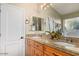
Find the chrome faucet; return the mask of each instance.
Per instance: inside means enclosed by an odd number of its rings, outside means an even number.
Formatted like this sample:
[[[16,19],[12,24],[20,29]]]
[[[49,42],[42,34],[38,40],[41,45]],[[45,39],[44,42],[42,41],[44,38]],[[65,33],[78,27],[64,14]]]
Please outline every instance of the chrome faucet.
[[[65,39],[65,43],[66,42],[72,43],[73,41],[71,38],[67,39],[68,38],[63,38]]]

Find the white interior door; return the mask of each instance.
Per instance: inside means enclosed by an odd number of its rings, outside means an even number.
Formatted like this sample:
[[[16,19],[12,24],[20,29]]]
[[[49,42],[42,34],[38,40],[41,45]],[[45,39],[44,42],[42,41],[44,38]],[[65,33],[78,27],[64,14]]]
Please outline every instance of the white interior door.
[[[6,43],[6,13],[7,15],[5,6],[2,6],[1,4],[1,10],[0,14],[1,18],[0,17],[1,24],[0,28],[1,26],[1,31],[0,44],[0,56],[4,56],[6,54],[5,50],[6,46],[5,47]]]
[[[24,38],[25,36],[24,36],[24,24],[25,22],[24,23],[25,15],[24,15],[24,10],[12,5],[8,5],[8,4],[2,4],[2,9],[4,9],[4,11],[3,12],[4,14],[2,16],[4,16],[4,17],[6,20],[5,20],[5,23],[4,23],[5,25],[4,26],[5,26],[5,32],[6,32],[5,38],[6,37],[4,41],[5,41],[5,44],[4,45],[5,45],[5,49],[4,48],[6,55],[9,55],[9,56],[11,55],[11,56],[18,56],[21,55],[22,56],[22,55],[25,55],[25,39]],[[5,12],[5,13],[4,13]],[[5,15],[5,16],[4,15]]]

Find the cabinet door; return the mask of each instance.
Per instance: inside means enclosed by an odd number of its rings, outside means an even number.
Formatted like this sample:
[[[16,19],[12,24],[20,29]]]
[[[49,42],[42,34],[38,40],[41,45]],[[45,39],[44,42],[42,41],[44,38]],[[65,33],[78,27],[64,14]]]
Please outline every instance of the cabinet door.
[[[54,52],[53,48],[50,47],[46,45],[44,45],[44,54],[47,54],[49,56],[54,56]]]
[[[30,47],[29,52],[30,52],[30,56],[34,56],[35,55],[35,51],[34,47]]]
[[[33,43],[36,45],[34,45],[35,51],[35,55],[38,56],[43,56],[43,44],[42,44],[38,42]]]
[[[71,56],[71,54],[66,53],[55,48],[44,45],[44,53],[50,52],[49,53],[48,55],[55,56]]]
[[[73,56],[70,54],[59,50],[55,50],[54,54],[55,54],[59,56]]]
[[[51,51],[52,52],[46,51],[44,51],[44,56],[58,56],[58,55],[54,53]]]
[[[43,56],[43,52],[37,49],[35,49],[35,56]]]
[[[27,45],[26,52],[26,56],[29,55],[31,55],[31,46]]]
[[[27,42],[26,46],[27,44],[26,50],[26,54],[30,56],[33,56],[34,54],[34,41],[29,39],[28,38]]]
[[[43,51],[43,44],[42,44],[38,42],[33,43],[35,44],[34,47],[39,50],[42,51]]]

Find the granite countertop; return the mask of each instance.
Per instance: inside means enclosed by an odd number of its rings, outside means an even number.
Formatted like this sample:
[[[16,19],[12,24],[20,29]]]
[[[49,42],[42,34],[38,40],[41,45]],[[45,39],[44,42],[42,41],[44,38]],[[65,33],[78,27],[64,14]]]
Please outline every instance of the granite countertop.
[[[66,52],[70,54],[75,56],[79,56],[79,50],[77,49],[78,50],[71,49],[73,48],[68,49],[63,46],[56,44],[55,43],[55,42],[59,42],[60,41],[56,41],[48,39],[37,37],[26,37],[28,38],[38,42],[42,44],[44,44],[50,47],[52,47],[64,52]],[[78,48],[79,48],[79,47],[75,47]]]

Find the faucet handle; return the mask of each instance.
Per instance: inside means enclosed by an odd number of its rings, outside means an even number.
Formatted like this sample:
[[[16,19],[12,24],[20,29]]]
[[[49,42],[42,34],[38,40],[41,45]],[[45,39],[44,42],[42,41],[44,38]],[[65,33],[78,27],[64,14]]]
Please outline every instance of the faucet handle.
[[[70,38],[70,42],[73,42],[72,38],[71,40]]]

